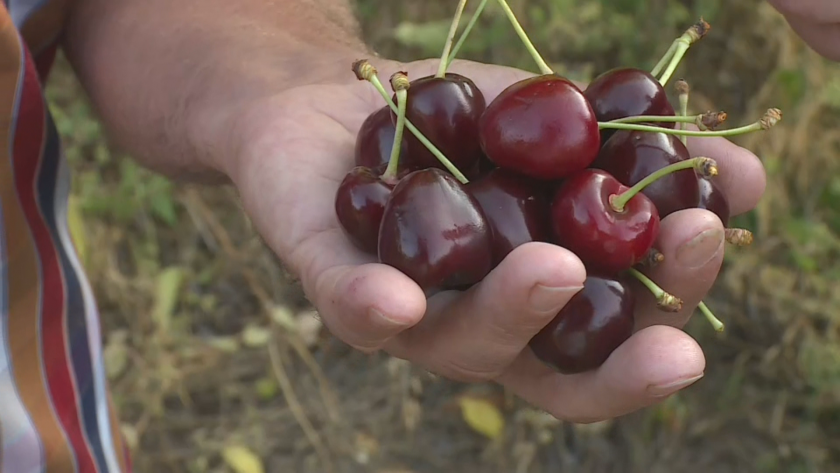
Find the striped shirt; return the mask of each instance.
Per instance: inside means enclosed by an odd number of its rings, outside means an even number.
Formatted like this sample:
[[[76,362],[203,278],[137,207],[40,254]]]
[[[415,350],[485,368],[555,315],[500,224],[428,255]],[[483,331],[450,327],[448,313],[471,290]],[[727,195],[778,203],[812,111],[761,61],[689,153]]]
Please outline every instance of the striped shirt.
[[[129,460],[110,401],[102,356],[99,316],[90,287],[69,236],[67,217],[69,174],[56,129],[46,105],[42,88],[55,55],[57,39],[71,0],[0,0],[0,473],[129,473]]]

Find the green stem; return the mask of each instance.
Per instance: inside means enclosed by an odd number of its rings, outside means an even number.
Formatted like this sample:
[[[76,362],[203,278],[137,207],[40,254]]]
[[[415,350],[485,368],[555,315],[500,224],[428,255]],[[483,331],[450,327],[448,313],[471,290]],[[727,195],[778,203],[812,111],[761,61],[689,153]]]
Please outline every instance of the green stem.
[[[599,122],[599,129],[617,129],[654,132],[680,136],[701,137],[729,137],[764,130],[765,128],[760,121],[758,122],[740,127],[726,130],[708,131],[683,130],[666,128],[628,123],[618,123],[611,121],[609,122]]]
[[[545,75],[554,74],[554,72],[546,63],[538,52],[526,33],[521,26],[506,0],[497,0],[500,6],[507,16],[517,34],[533,58],[539,68],[540,72]]]
[[[678,42],[676,50],[667,68],[659,79],[660,85],[665,86],[675,71],[687,51],[690,48],[691,42],[683,37]]]
[[[688,117],[689,86],[687,82],[683,80],[678,80],[676,86],[678,92],[679,106],[679,112],[681,116]],[[683,145],[687,145],[687,136],[683,135],[679,137]],[[688,128],[685,122],[680,122],[680,129],[684,131]],[[698,120],[702,119],[702,115],[694,118]]]
[[[704,115],[698,115],[689,117],[680,115],[676,116],[645,115],[635,116],[625,117],[608,121],[602,123],[635,123],[658,122],[694,123]]]
[[[404,125],[450,172],[463,184],[467,184],[469,181],[458,168],[447,159],[440,150],[431,143],[407,118]],[[374,73],[369,80],[374,86],[380,94],[386,101],[388,105],[395,113],[399,113],[398,108],[389,95],[376,75]]]
[[[460,0],[451,24],[447,39],[442,52],[438,71],[436,75],[437,78],[441,78],[445,76],[449,62],[448,60],[452,46],[460,21],[462,14],[468,0]]]
[[[403,88],[399,88],[394,92],[396,93],[398,108],[394,139],[388,165],[385,172],[383,173],[382,178],[385,182],[391,182],[397,179],[398,168],[401,148],[406,118],[407,90]]]
[[[651,75],[655,77],[659,74],[673,56],[674,53],[678,45],[678,40],[674,40],[667,51],[656,65],[651,71]]]
[[[454,45],[450,54],[447,60],[447,67],[449,67],[454,60],[469,35],[486,7],[489,0],[482,0],[467,25],[456,44]]]
[[[656,299],[659,309],[669,312],[679,312],[682,308],[683,304],[682,300],[666,292],[649,278],[635,268],[631,268],[627,271],[638,280],[651,292]]]
[[[704,176],[710,175],[712,176],[717,175],[717,167],[715,161],[710,158],[702,157],[695,157],[666,166],[653,172],[633,186],[629,189],[620,194],[614,194],[609,197],[609,201],[613,209],[617,212],[623,212],[625,207],[629,201],[648,186],[657,180],[667,175],[681,170],[692,169]]]
[[[710,28],[709,24],[702,19],[690,27],[680,37],[676,39],[672,46],[673,53],[669,60],[668,65],[659,80],[661,85],[665,86],[671,77],[684,56],[693,43],[701,39],[706,35]]]
[[[698,304],[698,308],[711,324],[715,331],[720,332],[724,332],[725,328],[724,324],[716,317],[703,301]]]

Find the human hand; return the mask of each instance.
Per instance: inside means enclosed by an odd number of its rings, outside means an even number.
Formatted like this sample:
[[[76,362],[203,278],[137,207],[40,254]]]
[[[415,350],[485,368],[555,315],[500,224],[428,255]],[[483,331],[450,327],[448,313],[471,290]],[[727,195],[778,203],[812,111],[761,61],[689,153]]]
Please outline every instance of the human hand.
[[[541,364],[527,347],[528,341],[545,326],[580,288],[587,274],[577,256],[558,246],[535,242],[518,247],[477,286],[465,292],[445,291],[430,298],[407,276],[355,248],[344,235],[334,211],[335,191],[352,166],[355,136],[365,118],[385,103],[369,83],[356,81],[347,62],[347,79],[325,84],[299,87],[262,102],[243,118],[238,129],[244,140],[238,166],[232,175],[246,210],[266,242],[301,280],[306,294],[315,305],[329,331],[345,342],[367,353],[380,349],[445,377],[462,381],[496,381],[531,403],[564,420],[590,422],[620,416],[656,402],[701,377],[705,367],[704,355],[695,341],[680,329],[715,280],[722,262],[724,246],[723,225],[713,213],[696,209],[677,212],[663,219],[658,247],[667,260],[649,274],[666,290],[685,300],[685,310],[675,315],[657,310],[652,297],[641,297],[637,313],[638,332],[617,349],[599,370],[576,375],[560,375]],[[691,153],[715,158],[721,171],[719,182],[729,197],[733,216],[752,209],[764,191],[765,177],[761,162],[751,153],[721,138],[689,139]],[[529,75],[523,71],[456,60],[449,70],[472,77],[489,102],[510,84]],[[382,78],[402,69],[412,79],[435,73],[437,60],[404,64],[378,60],[375,64]]]
[[[820,54],[835,61],[840,61],[840,2],[833,0],[768,0],[772,5],[784,15],[792,29],[809,45]]]

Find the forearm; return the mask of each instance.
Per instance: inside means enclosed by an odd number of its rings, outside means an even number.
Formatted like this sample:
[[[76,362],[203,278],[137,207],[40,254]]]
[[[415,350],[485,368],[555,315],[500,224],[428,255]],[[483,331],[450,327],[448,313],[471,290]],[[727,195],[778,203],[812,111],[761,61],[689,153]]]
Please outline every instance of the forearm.
[[[356,23],[346,0],[120,0],[76,0],[65,38],[67,55],[115,143],[147,166],[172,177],[214,180],[224,175],[228,159],[235,155],[232,121],[247,104],[301,83],[328,80],[349,74],[349,61],[367,51],[357,34]]]

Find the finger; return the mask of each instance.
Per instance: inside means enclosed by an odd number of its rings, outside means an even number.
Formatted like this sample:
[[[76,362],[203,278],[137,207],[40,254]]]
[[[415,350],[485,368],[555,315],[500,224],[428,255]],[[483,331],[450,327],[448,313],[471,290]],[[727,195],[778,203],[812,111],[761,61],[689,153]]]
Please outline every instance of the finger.
[[[824,23],[840,23],[840,3],[835,0],[769,0],[770,4],[774,6],[777,10],[790,19],[790,17],[798,17],[803,21],[797,23],[807,22],[811,24]],[[828,44],[839,44],[837,42]]]
[[[818,53],[830,60],[840,61],[840,18],[835,18],[833,23],[818,23],[812,20],[796,15],[788,15],[786,19],[793,30],[811,47]],[[840,2],[833,2],[835,8],[840,10]]]
[[[332,265],[341,259],[339,254],[323,256],[321,261],[330,263],[326,269],[320,268],[319,256],[301,254],[300,257],[313,262],[303,273],[303,283],[306,294],[310,294],[326,327],[338,338],[357,349],[368,352],[380,349],[388,340],[419,322],[423,317],[426,310],[426,298],[421,288],[401,272],[387,265],[372,263],[357,265]],[[330,248],[343,248],[347,245],[344,235],[337,231],[324,233],[308,241],[300,252],[305,253],[312,251],[328,253]],[[350,254],[346,248],[341,254]]]
[[[701,349],[693,339],[680,330],[665,326],[655,326],[636,333],[622,345],[618,347],[599,369],[582,374],[564,375],[554,372],[538,361],[530,350],[526,350],[497,381],[525,400],[545,410],[559,419],[571,422],[588,423],[614,418],[654,404],[699,380],[704,374],[705,360]]]
[[[758,203],[766,188],[766,173],[763,165],[759,158],[752,152],[721,137],[689,137],[687,141],[689,151],[692,157],[701,156],[712,158],[717,162],[719,169],[719,174],[713,178],[729,201],[731,214],[733,216],[752,210]]]
[[[640,329],[654,325],[665,325],[681,327],[687,322],[697,305],[713,285],[722,264],[725,247],[723,226],[718,217],[709,211],[698,209],[688,209],[671,214],[662,221],[660,233],[656,246],[666,259],[653,269],[644,271],[651,279],[667,292],[683,300],[683,309],[678,313],[665,312],[657,308],[657,303],[651,292],[634,280],[633,289],[637,295],[636,328]]]
[[[441,294],[448,304],[437,311],[431,308],[436,301],[430,301],[430,315],[419,325],[406,332],[394,341],[402,346],[396,349],[436,372],[453,379],[474,380],[495,378],[527,345],[528,341],[552,319],[574,294],[581,290],[586,274],[583,265],[575,255],[559,246],[536,242],[519,246],[480,283],[459,297],[451,299],[451,295]]]

